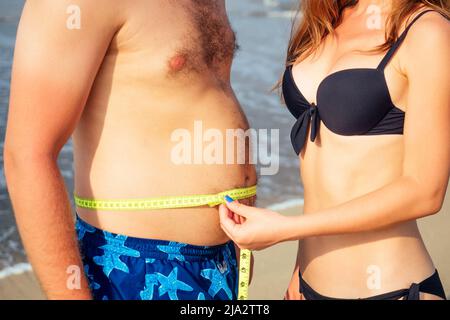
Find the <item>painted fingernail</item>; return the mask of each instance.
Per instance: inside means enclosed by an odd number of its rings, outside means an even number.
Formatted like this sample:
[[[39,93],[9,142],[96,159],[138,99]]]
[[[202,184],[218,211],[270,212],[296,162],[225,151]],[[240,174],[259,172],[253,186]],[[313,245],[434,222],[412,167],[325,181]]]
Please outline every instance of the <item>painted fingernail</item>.
[[[234,199],[227,195],[225,196],[225,200],[229,203],[234,201]]]

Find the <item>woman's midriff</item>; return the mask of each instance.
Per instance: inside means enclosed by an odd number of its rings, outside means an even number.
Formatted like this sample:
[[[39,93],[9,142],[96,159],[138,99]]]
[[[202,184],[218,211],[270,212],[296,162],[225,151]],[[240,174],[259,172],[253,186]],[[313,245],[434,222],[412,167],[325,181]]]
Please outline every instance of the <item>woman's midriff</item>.
[[[106,106],[93,102],[86,110],[74,135],[75,193],[83,198],[106,199],[125,199],[206,194],[214,194],[232,189],[252,186],[257,183],[254,165],[226,161],[226,129],[248,129],[248,123],[231,90],[221,90],[204,84],[198,88],[163,94],[162,89],[154,91],[155,96],[145,90],[114,90]],[[101,229],[134,237],[169,240],[197,245],[218,245],[230,240],[220,227],[217,207],[199,207],[187,209],[169,209],[148,211],[103,211],[78,208],[78,215],[85,221]],[[174,147],[182,141],[176,132],[190,139],[191,144],[184,155],[173,153]],[[206,149],[212,146],[211,135],[207,136],[208,128],[213,135],[220,133],[223,137],[223,147]],[[225,154],[222,162],[215,159],[216,152]],[[254,197],[241,202],[253,203]],[[246,145],[245,153],[249,152]]]
[[[345,298],[362,298],[400,289],[409,288],[412,282],[421,282],[434,272],[434,266],[422,240],[415,220],[373,231],[351,234],[315,237],[302,240],[299,244],[300,270],[306,282],[318,292],[325,296]],[[315,144],[308,141],[307,145],[301,156],[301,170],[305,193],[305,201],[304,214],[312,214],[326,208],[331,208],[381,188],[401,176],[403,156],[403,137],[398,135],[358,136],[345,137],[334,134],[321,125],[320,140]],[[360,214],[364,214],[363,207]]]

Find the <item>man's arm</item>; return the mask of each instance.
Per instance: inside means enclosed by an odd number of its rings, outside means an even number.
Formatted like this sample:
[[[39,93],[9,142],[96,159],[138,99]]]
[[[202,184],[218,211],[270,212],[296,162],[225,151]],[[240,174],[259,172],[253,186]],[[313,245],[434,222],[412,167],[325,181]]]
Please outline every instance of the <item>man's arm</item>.
[[[119,15],[113,11],[115,1],[63,0],[28,0],[25,5],[18,31],[13,68],[9,112],[4,152],[5,170],[8,187],[20,233],[30,261],[45,292],[50,299],[87,299],[91,298],[76,241],[68,194],[57,165],[58,154],[72,133],[81,115],[93,82],[112,38],[120,26]],[[81,289],[73,291],[67,287],[67,268],[74,265],[80,267]]]

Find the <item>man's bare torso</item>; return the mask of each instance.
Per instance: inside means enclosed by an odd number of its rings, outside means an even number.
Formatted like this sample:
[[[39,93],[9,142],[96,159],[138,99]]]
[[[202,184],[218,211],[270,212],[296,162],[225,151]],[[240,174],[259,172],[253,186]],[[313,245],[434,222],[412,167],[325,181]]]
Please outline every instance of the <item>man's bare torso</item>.
[[[145,1],[128,1],[125,9],[126,21],[112,40],[96,78],[85,108],[73,137],[75,158],[75,192],[82,197],[106,199],[135,198],[215,193],[234,188],[254,185],[256,178],[253,166],[244,164],[177,164],[173,162],[171,134],[178,129],[186,129],[193,134],[195,121],[201,121],[204,130],[214,128],[223,132],[227,129],[248,129],[248,123],[230,86],[230,69],[236,46],[235,35],[228,21],[223,0],[173,0]],[[97,212],[79,209],[78,214],[88,222],[109,231],[140,237],[161,239],[206,245],[223,243],[228,239],[220,228],[216,207],[187,209],[131,212]]]

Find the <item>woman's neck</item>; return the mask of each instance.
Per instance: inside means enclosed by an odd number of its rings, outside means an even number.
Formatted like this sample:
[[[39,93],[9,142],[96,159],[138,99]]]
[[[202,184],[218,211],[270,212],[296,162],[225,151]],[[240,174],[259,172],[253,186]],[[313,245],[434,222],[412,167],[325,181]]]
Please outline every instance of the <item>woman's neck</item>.
[[[353,10],[356,15],[363,14],[364,14],[368,11],[369,7],[378,7],[381,13],[382,12],[386,12],[391,10],[392,4],[394,0],[359,0],[357,4],[353,7]]]

